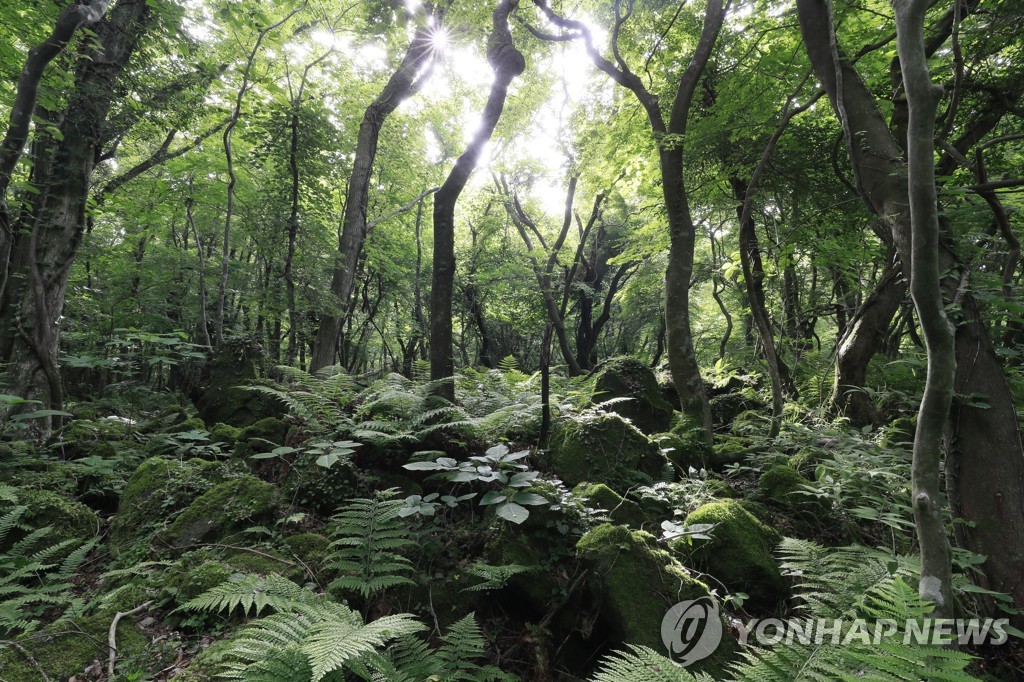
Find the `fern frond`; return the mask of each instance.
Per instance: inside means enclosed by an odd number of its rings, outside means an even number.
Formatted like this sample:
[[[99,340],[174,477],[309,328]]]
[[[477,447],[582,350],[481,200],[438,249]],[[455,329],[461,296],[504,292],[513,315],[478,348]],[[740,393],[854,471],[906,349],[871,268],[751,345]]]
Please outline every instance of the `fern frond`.
[[[312,600],[311,592],[276,574],[263,575],[245,575],[233,576],[227,581],[207,591],[182,605],[179,609],[188,611],[225,612],[230,613],[240,606],[244,615],[248,615],[251,609],[254,615],[259,615],[265,608],[272,608],[277,611],[285,611]]]
[[[628,651],[616,652],[605,659],[598,673],[593,677],[593,682],[712,682],[712,678],[703,674],[694,675],[668,658],[647,647],[629,644]]]

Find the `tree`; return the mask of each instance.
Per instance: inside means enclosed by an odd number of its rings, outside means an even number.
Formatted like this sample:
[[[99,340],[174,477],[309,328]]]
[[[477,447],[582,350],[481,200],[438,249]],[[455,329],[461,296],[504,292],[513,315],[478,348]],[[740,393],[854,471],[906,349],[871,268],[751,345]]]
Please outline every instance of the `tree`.
[[[430,353],[431,379],[437,381],[451,378],[454,373],[452,318],[452,301],[455,271],[454,232],[456,203],[478,163],[484,147],[491,137],[504,109],[510,83],[524,71],[526,66],[525,58],[513,42],[509,24],[509,16],[517,4],[514,0],[502,0],[492,13],[492,31],[488,40],[487,59],[493,69],[494,77],[482,115],[481,124],[434,197],[433,223],[434,229],[434,253],[430,307]],[[454,402],[454,383],[448,382],[438,388],[438,394]]]

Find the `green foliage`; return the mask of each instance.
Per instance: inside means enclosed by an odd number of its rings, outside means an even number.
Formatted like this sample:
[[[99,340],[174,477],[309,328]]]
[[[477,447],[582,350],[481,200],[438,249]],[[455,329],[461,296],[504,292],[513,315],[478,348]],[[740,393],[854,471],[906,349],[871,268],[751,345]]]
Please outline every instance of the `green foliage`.
[[[618,652],[608,657],[603,661],[600,671],[592,678],[592,682],[710,682],[713,678],[704,674],[692,674],[670,659],[645,646],[631,645],[628,650]]]
[[[0,506],[0,637],[8,637],[33,631],[39,626],[41,618],[46,611],[80,609],[83,602],[72,594],[71,578],[90,552],[98,544],[96,540],[55,539],[52,527],[29,529],[20,522],[27,510],[26,506]]]
[[[488,448],[484,455],[471,457],[468,461],[460,462],[448,457],[441,457],[433,461],[421,461],[408,463],[403,468],[414,471],[435,471],[434,477],[458,483],[482,483],[493,488],[481,497],[479,504],[483,506],[492,506],[499,517],[516,524],[521,524],[530,516],[527,507],[548,504],[548,500],[542,496],[524,489],[532,487],[539,476],[539,472],[529,470],[528,466],[520,462],[529,455],[528,449],[512,453],[505,444]],[[432,501],[438,495],[432,495],[430,499],[417,496],[413,499],[408,499],[406,508],[402,510],[402,516],[417,513],[432,515],[440,504]],[[474,497],[476,493],[457,497],[450,495],[438,498],[452,506],[459,501]]]
[[[400,513],[405,503],[395,498],[397,492],[393,489],[376,493],[373,498],[352,499],[332,518],[332,552],[328,560],[329,567],[341,574],[331,583],[330,588],[359,593],[365,598],[392,587],[414,583],[407,576],[412,570],[411,562],[399,552],[413,545],[408,530],[402,523]]]
[[[490,591],[503,588],[510,579],[518,575],[528,574],[537,571],[536,566],[526,566],[515,564],[510,564],[494,566],[478,561],[465,568],[464,573],[483,580],[483,582],[463,588],[462,592]]]

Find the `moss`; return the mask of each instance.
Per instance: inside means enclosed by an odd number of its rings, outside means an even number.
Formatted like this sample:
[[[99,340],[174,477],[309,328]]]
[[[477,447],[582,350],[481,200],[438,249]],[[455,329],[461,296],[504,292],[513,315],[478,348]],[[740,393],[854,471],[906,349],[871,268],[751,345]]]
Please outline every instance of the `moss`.
[[[632,531],[622,526],[604,524],[587,533],[577,544],[577,556],[594,578],[592,588],[602,603],[602,611],[617,646],[628,643],[647,646],[657,651],[664,650],[660,635],[662,620],[670,607],[681,601],[710,596],[707,585],[691,577],[687,570],[667,552],[659,548],[655,537],[643,531]],[[712,657],[718,664],[728,648],[724,647]]]
[[[802,487],[807,484],[807,479],[802,476],[799,471],[789,465],[777,465],[764,472],[759,479],[759,493],[767,499],[786,509],[816,515],[825,514],[828,510],[827,506],[818,498],[802,493]]]
[[[614,490],[624,491],[632,485],[660,477],[667,461],[657,445],[635,427],[616,414],[598,413],[565,421],[559,425],[552,439],[551,462],[554,473],[571,486],[586,481],[595,481],[605,483]]]
[[[308,565],[311,569],[315,570],[323,565],[329,554],[330,539],[317,533],[303,533],[298,535],[290,536],[284,539],[284,543],[290,552],[297,558]]]
[[[73,498],[50,491],[22,488],[17,491],[18,504],[28,507],[21,520],[33,529],[49,526],[53,529],[49,536],[52,542],[72,539],[83,540],[94,536],[98,529],[98,518],[95,512]]]
[[[773,557],[773,551],[781,538],[774,530],[760,521],[740,503],[732,500],[724,500],[703,505],[686,517],[685,526],[692,526],[706,524],[712,526],[709,540],[680,539],[671,543],[671,547],[686,559],[687,564],[706,572],[726,586],[730,591],[747,593],[750,597],[749,604],[755,609],[772,610],[784,595],[784,583],[779,569]]]
[[[179,548],[224,538],[266,518],[272,510],[275,487],[252,476],[244,476],[215,485],[198,497],[182,512],[178,515],[165,532],[161,534],[162,540],[171,546]]]
[[[65,680],[79,675],[96,660],[106,661],[109,654],[107,640],[112,614],[99,614],[91,617],[75,619],[18,639],[18,643],[48,675],[50,679]],[[0,647],[0,679],[20,682],[40,679],[39,671],[24,654],[11,647]],[[130,617],[121,620],[117,631],[118,661],[122,663],[129,659],[135,659],[143,655],[147,648],[147,638]]]
[[[805,447],[800,450],[789,458],[788,465],[799,472],[804,476],[813,480],[816,468],[826,457],[822,450],[810,447]]]
[[[573,490],[573,495],[586,501],[591,508],[607,510],[608,515],[614,523],[640,528],[648,520],[643,511],[636,502],[624,498],[604,484],[596,483],[582,483]]]
[[[241,435],[242,429],[237,427],[222,423],[218,423],[209,429],[214,442],[220,442],[231,445],[238,441]]]
[[[723,499],[729,499],[737,497],[735,492],[729,484],[724,481],[719,479],[709,478],[705,482],[707,492],[713,497]]]
[[[124,487],[116,516],[112,523],[111,546],[116,552],[122,550],[133,541],[146,536],[175,512],[185,507],[222,477],[222,468],[219,463],[198,459],[183,461],[155,457],[146,460],[136,469]]]
[[[269,416],[281,417],[285,409],[274,399],[245,387],[261,374],[268,363],[263,349],[249,338],[231,338],[220,344],[209,365],[209,381],[196,404],[199,414],[207,424],[224,423],[239,427],[245,427]]]
[[[597,400],[601,401],[613,398],[629,398],[629,400],[610,405],[607,409],[629,419],[644,433],[654,433],[666,431],[670,426],[673,415],[673,407],[662,394],[655,374],[647,365],[633,358],[616,358],[603,363],[595,373],[595,390],[598,394]]]
[[[707,468],[709,449],[703,438],[703,432],[691,432],[683,434],[673,432],[658,434],[651,437],[663,451],[668,459],[676,468],[679,475],[686,475],[691,469],[697,471]]]
[[[736,415],[733,420],[730,427],[730,433],[738,435],[751,435],[759,433],[766,430],[770,414],[760,410],[746,410]]]
[[[183,573],[180,581],[175,585],[177,594],[176,598],[179,604],[194,598],[207,591],[227,581],[236,572],[233,568],[221,562],[215,561],[206,561]]]
[[[269,452],[279,445],[285,443],[288,432],[288,426],[278,418],[272,417],[266,417],[242,429],[238,435],[234,451],[235,457],[247,457],[257,453]]]
[[[164,432],[169,433],[184,433],[192,431],[206,432],[206,424],[200,419],[196,417],[192,417],[165,429]]]

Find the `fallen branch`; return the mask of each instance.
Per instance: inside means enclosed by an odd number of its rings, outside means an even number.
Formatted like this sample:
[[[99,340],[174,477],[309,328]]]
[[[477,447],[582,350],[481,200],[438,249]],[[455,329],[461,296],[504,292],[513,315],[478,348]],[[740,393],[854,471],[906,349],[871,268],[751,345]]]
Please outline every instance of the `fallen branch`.
[[[154,602],[148,601],[126,612],[117,612],[113,619],[109,630],[108,639],[109,650],[108,669],[108,675],[112,677],[115,672],[115,667],[117,655],[116,636],[117,627],[120,621],[124,617],[131,616],[144,610]]]

